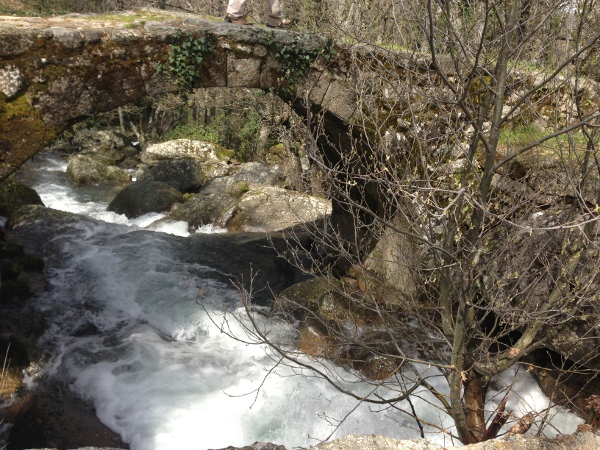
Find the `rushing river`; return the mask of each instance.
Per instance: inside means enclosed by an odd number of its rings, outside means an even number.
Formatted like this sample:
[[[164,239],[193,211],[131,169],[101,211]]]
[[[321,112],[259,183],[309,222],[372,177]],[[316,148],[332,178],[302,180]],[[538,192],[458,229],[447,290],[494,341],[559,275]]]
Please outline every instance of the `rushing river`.
[[[227,272],[227,260],[215,267],[215,255],[204,257],[202,251],[196,252],[193,260],[184,257],[192,244],[185,222],[167,223],[152,227],[155,231],[143,229],[160,217],[155,215],[132,221],[104,210],[116,191],[109,187],[71,187],[65,176],[66,161],[59,155],[45,152],[26,165],[18,177],[38,191],[47,207],[85,215],[102,221],[84,220],[20,231],[40,242],[51,284],[49,292],[32,303],[47,316],[49,325],[39,344],[53,355],[44,371],[66,383],[73,392],[94,404],[98,417],[136,450],[167,449],[205,449],[249,445],[256,441],[273,442],[289,447],[313,445],[333,434],[334,439],[351,433],[375,433],[403,439],[420,437],[415,420],[396,411],[356,403],[318,378],[299,376],[300,371],[282,367],[264,379],[274,365],[269,349],[229,338],[215,323],[222,324],[224,309],[230,314],[229,326],[238,337],[245,336],[236,318],[245,323],[238,292],[225,280],[237,274]],[[532,410],[541,411],[549,404],[528,375],[508,374],[498,382],[512,383],[515,394],[508,405],[519,415]],[[429,405],[425,394],[413,403],[421,418],[431,423],[448,427],[452,424],[439,409]],[[293,342],[294,330],[288,324],[256,316],[280,342]],[[571,414],[554,410],[554,422],[561,431],[573,432],[578,420]],[[447,436],[430,428],[427,436],[440,443],[451,444]],[[433,377],[429,381],[444,392],[442,377]],[[353,380],[349,373],[344,375],[350,384]],[[558,430],[548,426],[550,435]],[[220,230],[204,229],[205,234]],[[194,243],[203,237],[196,233]]]

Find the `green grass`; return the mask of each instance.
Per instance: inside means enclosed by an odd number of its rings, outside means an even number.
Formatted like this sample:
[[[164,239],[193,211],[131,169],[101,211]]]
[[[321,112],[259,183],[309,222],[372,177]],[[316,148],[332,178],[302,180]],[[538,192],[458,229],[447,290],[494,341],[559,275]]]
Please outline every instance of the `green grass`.
[[[537,127],[532,125],[526,126],[518,126],[510,129],[506,129],[501,132],[499,144],[503,147],[510,148],[516,148],[528,145],[542,138],[546,134]]]
[[[528,125],[524,126],[518,126],[511,129],[506,129],[501,132],[499,143],[500,146],[506,149],[515,150],[526,146],[532,144],[548,135],[553,133],[553,130],[543,130],[533,125]],[[575,150],[579,149],[584,150],[587,143],[586,139],[581,131],[574,131],[567,134],[564,134],[546,141],[540,145],[540,149],[553,150],[563,150],[571,147]]]
[[[0,0],[0,15],[6,15],[22,17],[39,15],[35,10],[35,9],[19,0]]]

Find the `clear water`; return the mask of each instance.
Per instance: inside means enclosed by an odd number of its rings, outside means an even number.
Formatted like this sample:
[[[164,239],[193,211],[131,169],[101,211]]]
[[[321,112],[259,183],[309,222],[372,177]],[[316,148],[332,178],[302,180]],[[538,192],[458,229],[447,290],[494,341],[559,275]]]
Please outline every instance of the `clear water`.
[[[170,449],[189,450],[249,445],[257,441],[279,443],[289,448],[313,445],[324,439],[371,432],[405,440],[420,437],[415,420],[397,410],[361,404],[337,391],[321,379],[303,376],[299,368],[280,367],[272,373],[275,357],[268,348],[232,339],[222,329],[244,338],[243,328],[247,323],[237,292],[214,276],[214,271],[200,260],[188,265],[181,260],[181,251],[187,244],[187,223],[172,223],[158,226],[159,233],[142,229],[160,217],[150,216],[134,221],[104,211],[116,188],[109,187],[75,188],[69,184],[64,173],[66,164],[59,155],[43,154],[24,168],[19,177],[38,190],[46,206],[99,218],[106,222],[83,221],[56,229],[39,228],[33,232],[47,236],[44,247],[51,290],[33,303],[45,313],[50,325],[39,344],[51,350],[53,356],[44,371],[61,379],[76,393],[94,404],[98,417],[136,450]],[[514,385],[509,407],[518,415],[547,408],[548,402],[528,375],[511,372],[498,379],[498,385]],[[412,402],[424,421],[451,430],[451,422],[428,393],[422,391]],[[281,343],[293,346],[294,330],[290,325],[256,315],[256,320]],[[548,433],[573,432],[579,420],[563,410],[552,410],[554,428],[548,427]],[[349,387],[367,393],[371,388],[356,382],[350,374],[330,365]],[[431,369],[422,368],[430,383],[445,393],[444,379]],[[448,436],[426,426],[427,436],[442,444],[452,444]],[[491,392],[490,405],[501,402]],[[379,395],[394,395],[381,388]],[[398,404],[400,408],[410,410],[409,404]]]

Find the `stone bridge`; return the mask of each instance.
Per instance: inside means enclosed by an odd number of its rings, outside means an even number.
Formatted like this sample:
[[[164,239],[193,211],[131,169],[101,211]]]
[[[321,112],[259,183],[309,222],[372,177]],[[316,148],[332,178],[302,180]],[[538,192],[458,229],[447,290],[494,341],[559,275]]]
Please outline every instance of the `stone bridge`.
[[[170,45],[181,43],[188,36],[210,40],[212,49],[205,55],[195,87],[238,87],[268,89],[286,93],[283,97],[303,116],[309,111],[320,118],[321,130],[325,130],[321,140],[323,147],[335,143],[336,147],[348,145],[348,130],[358,104],[355,88],[358,76],[349,68],[357,66],[348,63],[359,53],[354,49],[335,46],[335,56],[326,61],[322,58],[312,65],[309,75],[296,90],[280,89],[286,82],[276,50],[291,46],[301,52],[316,52],[329,46],[324,38],[255,26],[245,27],[183,15],[173,16],[164,12],[146,11],[142,14],[103,17],[71,15],[53,18],[0,17],[0,180],[5,178],[50,142],[62,131],[85,116],[113,109],[144,97],[176,89],[157,68],[168,59]]]

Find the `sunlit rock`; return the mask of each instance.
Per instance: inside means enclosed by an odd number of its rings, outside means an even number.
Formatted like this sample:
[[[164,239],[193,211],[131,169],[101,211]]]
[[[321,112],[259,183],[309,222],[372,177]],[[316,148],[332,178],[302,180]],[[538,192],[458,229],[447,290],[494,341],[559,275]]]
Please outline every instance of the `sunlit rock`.
[[[241,165],[239,170],[233,175],[229,184],[232,184],[240,181],[246,183],[251,188],[266,186],[276,186],[283,182],[282,174],[276,169],[259,162],[250,162]]]
[[[231,231],[255,231],[268,232],[282,230],[300,224],[317,221],[331,214],[331,202],[325,199],[283,189],[276,187],[266,187],[249,191],[240,200],[227,224],[227,229]]]
[[[403,304],[405,299],[415,297],[417,293],[417,285],[418,277],[416,269],[418,265],[418,252],[415,243],[405,234],[387,228],[366,259],[365,266],[368,272],[361,273],[358,279],[366,284],[363,290],[368,289],[382,302],[399,306]],[[408,224],[398,219],[394,219],[395,229],[405,230],[408,235],[411,229]]]
[[[145,161],[184,158],[196,158],[203,162],[218,162],[226,160],[233,154],[217,144],[209,142],[186,139],[177,139],[175,140],[148,145],[142,156]]]

